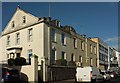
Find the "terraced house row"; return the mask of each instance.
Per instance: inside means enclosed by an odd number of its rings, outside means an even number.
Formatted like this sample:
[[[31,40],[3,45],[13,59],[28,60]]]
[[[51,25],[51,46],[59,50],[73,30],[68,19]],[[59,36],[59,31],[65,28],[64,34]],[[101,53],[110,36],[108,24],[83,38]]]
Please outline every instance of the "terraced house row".
[[[41,70],[41,65],[45,64],[45,66],[42,72],[44,73],[42,77],[45,81],[49,80],[48,76],[49,72],[49,67],[58,67],[67,66],[71,67],[80,66],[82,67],[87,66],[93,66],[97,67],[101,69],[107,69],[111,66],[115,66],[118,65],[119,61],[119,56],[116,56],[116,50],[111,47],[107,46],[109,45],[103,41],[99,38],[89,38],[85,35],[81,35],[76,32],[74,28],[68,25],[63,25],[65,26],[60,25],[60,21],[51,19],[50,17],[42,17],[40,18],[33,15],[25,11],[18,7],[15,12],[8,24],[3,31],[0,40],[1,44],[0,48],[1,48],[0,56],[1,58],[0,63],[3,64],[8,64],[8,59],[14,59],[17,57],[24,57],[26,61],[26,65],[30,65],[31,63],[31,58],[32,54],[34,54],[38,56],[38,70]]]

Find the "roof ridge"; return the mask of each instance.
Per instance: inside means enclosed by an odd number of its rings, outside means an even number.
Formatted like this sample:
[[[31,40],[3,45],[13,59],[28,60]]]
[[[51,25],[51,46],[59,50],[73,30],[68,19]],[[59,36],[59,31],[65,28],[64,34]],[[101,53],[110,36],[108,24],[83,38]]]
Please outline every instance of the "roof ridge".
[[[34,17],[38,19],[40,17],[35,16],[35,15],[23,9],[19,6],[15,9],[17,10],[15,11],[20,10]]]

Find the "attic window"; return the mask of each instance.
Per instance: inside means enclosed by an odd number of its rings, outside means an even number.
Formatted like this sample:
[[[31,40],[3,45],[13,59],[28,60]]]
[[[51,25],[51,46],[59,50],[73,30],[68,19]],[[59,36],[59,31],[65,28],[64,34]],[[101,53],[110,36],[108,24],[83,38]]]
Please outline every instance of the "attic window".
[[[15,26],[15,22],[13,20],[11,25],[13,29]]]
[[[27,17],[23,16],[23,23],[26,23],[26,18]]]

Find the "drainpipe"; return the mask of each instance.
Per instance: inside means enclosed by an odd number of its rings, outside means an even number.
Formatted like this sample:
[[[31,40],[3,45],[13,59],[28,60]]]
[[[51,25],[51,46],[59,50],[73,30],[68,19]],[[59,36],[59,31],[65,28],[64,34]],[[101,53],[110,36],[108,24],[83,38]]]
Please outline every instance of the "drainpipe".
[[[43,62],[43,82],[46,83],[47,81],[47,58],[45,58],[45,55],[42,60]]]
[[[110,68],[110,49],[109,51],[110,47],[108,45],[108,71]]]

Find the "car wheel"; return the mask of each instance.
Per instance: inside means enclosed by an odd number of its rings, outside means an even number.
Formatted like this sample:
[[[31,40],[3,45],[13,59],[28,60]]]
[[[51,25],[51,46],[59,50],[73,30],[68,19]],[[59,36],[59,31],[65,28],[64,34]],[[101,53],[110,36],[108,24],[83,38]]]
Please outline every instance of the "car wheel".
[[[92,78],[91,83],[96,83],[97,81],[97,79],[93,79]]]
[[[2,83],[4,83],[4,79],[2,77],[1,82]]]
[[[76,76],[75,79],[75,83],[78,83],[77,80]]]
[[[99,80],[95,79],[95,83],[99,82],[97,81]]]

